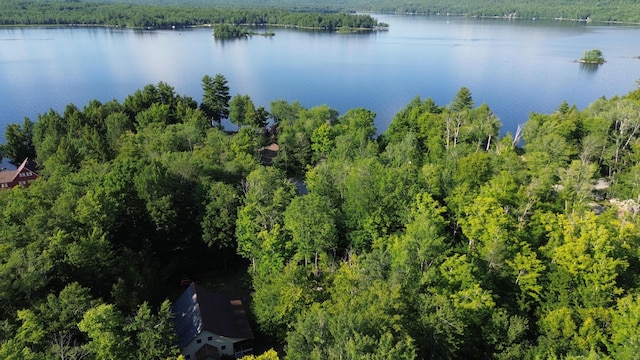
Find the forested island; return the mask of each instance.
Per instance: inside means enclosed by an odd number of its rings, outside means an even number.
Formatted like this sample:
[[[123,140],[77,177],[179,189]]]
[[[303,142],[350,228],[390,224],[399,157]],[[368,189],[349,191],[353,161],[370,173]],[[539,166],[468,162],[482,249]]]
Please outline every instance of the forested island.
[[[251,30],[246,26],[223,24],[218,24],[213,27],[213,34],[216,39],[235,39],[250,36],[256,35],[265,36],[273,36],[276,34],[271,31],[262,32],[258,32]]]
[[[584,51],[583,55],[579,62],[583,64],[598,65],[604,64],[606,62],[603,55],[601,50],[597,49],[591,49],[593,50]]]
[[[298,103],[274,99],[268,109],[254,104],[249,95],[230,96],[226,78],[221,74],[202,77],[204,95],[200,102],[178,93],[167,83],[150,84],[120,101],[69,104],[62,113],[51,111],[7,128],[1,154],[15,165],[27,157],[37,161],[40,178],[27,187],[0,190],[0,355],[4,359],[178,359],[170,305],[182,291],[185,275],[209,288],[248,297],[259,353],[273,347],[285,359],[551,359],[634,358],[640,350],[640,219],[636,216],[640,208],[640,89],[621,97],[596,100],[583,111],[563,102],[553,114],[535,114],[514,134],[500,135],[501,124],[487,104],[475,105],[470,90],[462,87],[450,104],[437,104],[429,98],[410,99],[382,134],[374,126],[375,113],[359,107],[341,114],[326,105],[306,109]],[[273,350],[258,358],[276,359]],[[228,118],[233,129],[220,128]]]

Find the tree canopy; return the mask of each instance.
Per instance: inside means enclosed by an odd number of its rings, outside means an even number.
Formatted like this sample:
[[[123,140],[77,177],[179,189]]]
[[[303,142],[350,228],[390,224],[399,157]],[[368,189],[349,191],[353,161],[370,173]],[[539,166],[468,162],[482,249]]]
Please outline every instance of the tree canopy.
[[[637,352],[640,269],[639,191],[640,165],[640,89],[619,97],[596,100],[582,111],[563,101],[553,114],[532,114],[522,130],[522,143],[509,133],[500,134],[500,121],[486,104],[475,105],[470,89],[463,87],[449,104],[439,105],[429,98],[411,98],[382,134],[374,126],[375,113],[360,107],[341,113],[326,105],[309,108],[279,99],[257,110],[248,94],[230,98],[222,73],[202,80],[210,89],[200,104],[164,83],[150,84],[119,101],[68,104],[62,113],[51,110],[34,120],[7,127],[5,157],[30,155],[38,163],[40,178],[29,186],[0,192],[0,356],[7,359],[75,358],[106,359],[165,359],[178,357],[169,303],[181,293],[180,280],[187,275],[221,291],[236,278],[236,291],[249,299],[258,343],[256,358],[273,359],[279,355],[288,359],[633,358]],[[224,132],[216,117],[229,117],[240,129]]]

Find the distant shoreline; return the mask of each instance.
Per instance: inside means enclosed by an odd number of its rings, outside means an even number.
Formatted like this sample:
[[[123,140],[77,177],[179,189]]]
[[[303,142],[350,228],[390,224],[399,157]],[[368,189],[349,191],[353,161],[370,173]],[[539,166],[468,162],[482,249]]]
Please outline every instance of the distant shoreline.
[[[373,15],[375,14],[380,15],[416,16],[423,16],[427,17],[431,16],[438,17],[465,18],[488,19],[520,20],[529,21],[542,21],[579,22],[598,24],[627,25],[640,25],[640,22],[628,22],[612,20],[604,21],[593,20],[589,18],[571,18],[555,17],[551,18],[543,17],[527,17],[515,15],[475,15],[467,14],[445,13],[404,12],[404,13],[392,12],[359,11],[358,13]]]
[[[628,22],[616,20],[609,20],[605,21],[588,18],[538,17],[526,17],[515,14],[495,15],[481,15],[450,13],[401,12],[369,11],[356,11],[351,14],[360,14],[372,16],[377,15],[416,16],[451,18],[462,18],[508,20],[535,21],[549,21],[616,25],[639,26],[640,22]],[[18,23],[14,24],[0,24],[0,28],[33,27],[86,27],[125,28],[139,30],[157,30],[184,29],[206,27],[211,27],[213,24],[168,25],[154,26],[129,26],[121,24],[79,23],[59,23],[55,24],[45,23],[29,23],[21,24]],[[244,26],[262,26],[287,27],[311,30],[328,30],[321,27],[310,27],[293,24],[268,24],[238,24]],[[377,25],[370,28],[359,28],[356,30],[369,31],[388,30],[386,26]],[[315,12],[308,12],[312,14]]]

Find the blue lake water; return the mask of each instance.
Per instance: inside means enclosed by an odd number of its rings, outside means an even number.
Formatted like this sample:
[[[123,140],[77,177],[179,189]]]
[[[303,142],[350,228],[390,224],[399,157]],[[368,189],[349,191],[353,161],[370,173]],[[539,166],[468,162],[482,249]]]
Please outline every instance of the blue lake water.
[[[533,112],[552,113],[564,99],[582,109],[597,98],[623,95],[636,88],[640,73],[640,27],[493,19],[375,15],[379,20],[391,24],[388,31],[363,34],[347,34],[311,32],[276,27],[274,37],[255,36],[247,39],[228,41],[215,41],[210,29],[151,31],[97,28],[0,28],[0,137],[7,123],[21,123],[25,116],[36,121],[37,115],[53,109],[61,112],[69,102],[81,108],[90,100],[120,100],[149,83],[168,82],[180,94],[190,96],[199,102],[202,96],[201,77],[221,73],[228,79],[232,94],[248,94],[256,104],[268,107],[272,100],[299,101],[305,108],[326,104],[342,113],[351,108],[364,107],[377,113],[376,126],[383,132],[397,112],[416,96],[431,97],[440,105],[448,104],[462,85],[469,88],[477,105],[485,101],[503,122],[503,131],[512,131]],[[608,63],[594,69],[587,69],[571,61],[581,57],[583,50],[601,49]]]

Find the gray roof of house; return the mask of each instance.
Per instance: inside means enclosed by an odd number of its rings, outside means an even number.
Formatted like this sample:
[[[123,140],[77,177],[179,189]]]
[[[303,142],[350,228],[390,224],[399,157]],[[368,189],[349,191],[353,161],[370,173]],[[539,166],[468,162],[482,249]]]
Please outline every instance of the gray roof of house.
[[[224,337],[244,339],[254,339],[249,323],[248,318],[241,300],[232,298],[223,294],[210,292],[197,284],[192,283],[175,302],[172,309],[175,316],[174,320],[180,348],[188,346],[190,342],[204,330]]]

